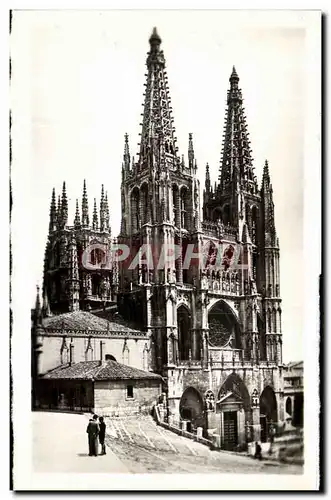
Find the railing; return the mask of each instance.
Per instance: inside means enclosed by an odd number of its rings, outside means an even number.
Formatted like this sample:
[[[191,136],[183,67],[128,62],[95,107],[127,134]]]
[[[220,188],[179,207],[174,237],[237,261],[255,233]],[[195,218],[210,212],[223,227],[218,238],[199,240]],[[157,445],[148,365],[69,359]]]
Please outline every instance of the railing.
[[[202,288],[208,288],[208,290],[214,293],[226,294],[231,295],[240,295],[241,291],[241,288],[238,273],[235,271],[221,271],[223,272],[218,272],[214,275],[203,277],[201,285]]]
[[[220,238],[226,236],[234,237],[235,238],[237,234],[237,229],[234,227],[229,225],[225,225],[219,221],[215,222],[211,221],[203,221],[202,224],[202,229],[205,234],[211,236]]]
[[[175,433],[178,435],[188,438],[210,447],[214,447],[214,446],[213,442],[205,438],[201,437],[194,433],[189,432],[179,428],[174,425],[165,422],[161,419],[159,410],[158,405],[154,405],[154,413],[157,425],[161,426],[165,429]]]

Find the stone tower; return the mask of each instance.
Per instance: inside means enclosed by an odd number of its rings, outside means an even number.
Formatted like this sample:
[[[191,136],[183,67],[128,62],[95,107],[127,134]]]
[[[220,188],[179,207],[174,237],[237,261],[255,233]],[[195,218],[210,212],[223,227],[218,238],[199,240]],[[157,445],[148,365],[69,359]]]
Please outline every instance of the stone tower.
[[[238,74],[234,67],[230,77],[219,181],[212,187],[208,164],[206,168],[205,188],[203,194],[203,217],[201,221],[199,184],[192,137],[189,133],[188,160],[178,154],[163,51],[160,38],[155,28],[149,40],[150,48],[147,58],[147,77],[139,156],[136,162],[130,158],[128,136],[125,136],[121,191],[122,199],[122,219],[119,240],[130,248],[130,256],[119,264],[119,313],[147,331],[149,339],[149,368],[164,376],[169,420],[184,420],[194,427],[203,427],[206,436],[213,436],[223,448],[245,447],[250,440],[266,440],[271,426],[283,420],[283,398],[281,308],[279,281],[279,245],[275,228],[273,194],[267,161],[264,168],[261,190],[255,177]],[[173,258],[161,258],[165,244],[168,257],[172,250]]]
[[[71,311],[96,309],[116,301],[117,277],[116,269],[109,266],[109,257],[112,244],[108,202],[103,185],[101,191],[100,210],[98,215],[95,199],[92,223],[90,223],[87,189],[85,180],[84,182],[80,214],[78,199],[76,203],[76,210],[73,225],[68,225],[68,203],[65,183],[63,183],[62,195],[58,199],[57,205],[55,189],[53,188],[50,209],[49,232],[45,251],[43,293],[43,314],[46,316],[52,313],[56,314]]]
[[[197,241],[200,228],[199,183],[197,176],[197,166],[194,155],[192,134],[189,134],[187,163],[179,156],[176,141],[164,54],[160,48],[161,40],[155,28],[150,38],[150,51],[147,58],[147,77],[139,156],[137,162],[130,159],[128,139],[126,134],[122,170],[122,220],[119,241],[128,245],[130,249],[130,260],[138,263],[130,269],[124,263],[120,267],[120,287],[122,294],[119,303],[120,313],[139,323],[150,332],[151,346],[150,369],[161,372],[178,357],[177,346],[174,346],[176,317],[174,303],[177,287],[187,283],[192,283],[195,278],[193,270],[183,270],[183,258],[174,259],[169,258],[170,252],[181,247],[184,253],[187,245]],[[200,349],[197,344],[195,356],[200,357]]]

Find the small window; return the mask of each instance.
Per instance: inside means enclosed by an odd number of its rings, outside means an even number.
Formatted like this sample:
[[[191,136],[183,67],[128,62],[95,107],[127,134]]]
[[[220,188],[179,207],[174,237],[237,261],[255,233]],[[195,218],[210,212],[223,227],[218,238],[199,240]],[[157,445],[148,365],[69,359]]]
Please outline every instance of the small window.
[[[113,355],[107,354],[105,356],[105,360],[107,361],[111,360],[112,361],[116,361],[116,359]]]
[[[133,398],[133,387],[132,385],[128,385],[127,388],[127,398]]]

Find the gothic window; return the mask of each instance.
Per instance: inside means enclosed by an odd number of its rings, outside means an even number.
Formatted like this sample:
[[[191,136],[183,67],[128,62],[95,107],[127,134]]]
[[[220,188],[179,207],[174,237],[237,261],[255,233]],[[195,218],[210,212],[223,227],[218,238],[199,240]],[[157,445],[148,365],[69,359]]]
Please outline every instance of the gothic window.
[[[273,319],[273,329],[274,333],[277,333],[277,313],[276,309],[273,309],[272,313]]]
[[[129,365],[129,350],[126,340],[125,343],[123,347],[122,357],[123,359],[123,364],[128,365]]]
[[[90,343],[90,340],[87,347],[87,348],[85,352],[85,357],[86,361],[93,361],[93,349]]]
[[[173,185],[172,190],[172,195],[173,213],[173,220],[174,224],[178,227],[178,217],[177,219],[178,199],[179,194],[178,191],[178,187],[175,185]]]
[[[271,311],[268,311],[267,313],[268,329],[269,333],[273,332],[272,331],[272,326],[271,315]]]
[[[204,248],[205,264],[205,269],[208,269],[216,265],[217,256],[218,250],[215,244],[211,241],[208,241]]]
[[[139,230],[140,226],[140,215],[139,211],[140,207],[140,197],[138,188],[136,188],[132,191],[131,196],[131,222],[132,232],[136,232]]]
[[[91,278],[92,284],[92,295],[95,296],[100,296],[101,294],[101,283],[102,279],[101,276],[97,275],[92,275],[92,280]]]
[[[144,347],[143,354],[143,370],[148,371],[148,349],[147,342]]]
[[[239,326],[237,320],[229,307],[222,301],[216,304],[210,311],[208,315],[209,335],[209,341],[212,346],[217,347],[222,347],[226,345],[232,337],[237,348],[239,348],[240,338]]]
[[[105,261],[105,252],[99,248],[96,248],[92,250],[90,254],[90,260],[91,264],[95,266],[99,265],[101,268],[101,263],[102,265]]]
[[[227,203],[223,208],[223,217],[222,217],[224,225],[225,224],[229,224],[230,222],[230,207]]]
[[[191,318],[189,312],[185,306],[180,306],[177,311],[177,318],[178,340],[179,354],[180,360],[189,360],[189,352],[191,348]]]
[[[180,199],[181,219],[181,227],[183,228],[187,228],[188,222],[188,195],[187,190],[186,188],[182,188],[180,194]]]
[[[140,191],[141,205],[142,215],[141,220],[142,224],[146,224],[148,221],[148,188],[147,184],[143,184]]]
[[[287,397],[286,404],[286,412],[288,415],[292,415],[292,402],[290,397]]]
[[[63,341],[60,353],[61,357],[61,364],[65,364],[69,363],[70,359],[69,349],[66,343],[65,339],[63,339]]]

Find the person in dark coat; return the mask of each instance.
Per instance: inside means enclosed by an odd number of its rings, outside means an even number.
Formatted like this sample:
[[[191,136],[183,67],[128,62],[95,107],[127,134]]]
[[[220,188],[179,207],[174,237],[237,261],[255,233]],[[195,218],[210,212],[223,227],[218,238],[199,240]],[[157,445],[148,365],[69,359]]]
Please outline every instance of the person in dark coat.
[[[98,454],[98,438],[99,430],[98,421],[97,423],[98,416],[94,415],[92,419],[89,420],[89,424],[88,424],[86,432],[87,432],[88,436],[89,456],[97,456]]]
[[[105,455],[106,454],[105,439],[106,424],[104,423],[104,419],[101,415],[101,417],[99,417],[99,441],[102,448],[101,455]]]
[[[256,458],[260,460],[262,459],[262,449],[259,443],[257,441],[255,444],[255,453],[254,458]]]

